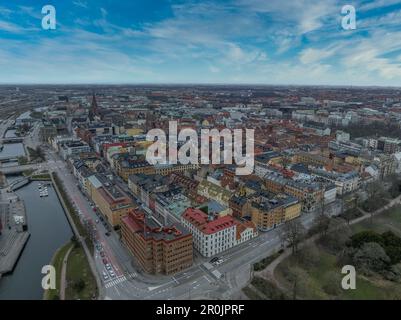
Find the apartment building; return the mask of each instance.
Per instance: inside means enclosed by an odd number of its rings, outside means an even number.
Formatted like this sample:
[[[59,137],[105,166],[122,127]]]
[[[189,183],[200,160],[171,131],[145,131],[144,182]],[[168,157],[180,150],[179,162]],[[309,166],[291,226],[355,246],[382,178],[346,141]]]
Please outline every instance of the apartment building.
[[[301,215],[301,204],[299,200],[292,196],[284,194],[279,194],[275,195],[264,192],[262,192],[250,199],[246,206],[246,212],[249,212],[253,223],[262,231],[268,231],[276,227],[281,224],[296,218]]]
[[[130,212],[121,219],[121,239],[135,258],[146,272],[152,274],[160,274],[171,275],[184,270],[192,266],[193,262],[193,246],[192,235],[182,227],[178,225],[164,226],[152,217],[148,217],[142,211],[136,210],[130,210]]]
[[[257,230],[253,223],[248,221],[240,221],[229,215],[221,217],[209,215],[198,209],[188,208],[181,217],[181,224],[185,227],[192,233],[194,246],[201,254],[202,256],[211,257],[251,239],[257,235]]]
[[[199,184],[197,188],[197,190],[198,194],[208,199],[211,199],[216,201],[225,206],[228,206],[230,198],[231,198],[232,194],[230,191],[215,184],[211,182],[206,180],[202,180]]]
[[[114,227],[120,226],[121,218],[124,216],[134,207],[134,205],[130,197],[123,192],[118,186],[109,181],[106,177],[96,174],[88,178],[89,184],[89,194],[92,200],[110,224]]]

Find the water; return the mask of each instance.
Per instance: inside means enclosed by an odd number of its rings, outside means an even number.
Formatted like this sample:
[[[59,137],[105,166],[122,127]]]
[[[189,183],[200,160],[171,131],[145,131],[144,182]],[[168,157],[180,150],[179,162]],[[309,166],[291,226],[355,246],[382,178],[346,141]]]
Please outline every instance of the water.
[[[33,182],[16,192],[24,200],[27,212],[28,230],[31,236],[12,274],[0,279],[0,300],[5,299],[21,299],[25,300],[42,299],[43,295],[43,290],[41,286],[42,277],[41,270],[43,266],[49,264],[53,256],[57,249],[69,241],[73,235],[53,187],[48,187],[49,197],[40,199],[37,182]],[[13,179],[18,179],[18,177],[12,177],[9,181]]]
[[[16,132],[16,130],[14,129],[10,130],[7,130],[5,134],[5,138],[13,138],[17,137]]]
[[[2,151],[0,151],[0,158],[5,157],[12,157],[25,156],[25,151],[22,143],[14,143],[10,144],[5,144],[3,145],[4,147]]]

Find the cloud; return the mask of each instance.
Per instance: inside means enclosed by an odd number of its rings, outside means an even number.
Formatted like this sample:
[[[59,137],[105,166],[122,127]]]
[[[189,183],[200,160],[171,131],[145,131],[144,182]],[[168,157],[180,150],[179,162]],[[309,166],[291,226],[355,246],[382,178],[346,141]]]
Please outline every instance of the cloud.
[[[74,2],[73,0],[73,4],[78,7],[84,8],[88,8],[88,5],[86,1],[79,0],[75,0]]]

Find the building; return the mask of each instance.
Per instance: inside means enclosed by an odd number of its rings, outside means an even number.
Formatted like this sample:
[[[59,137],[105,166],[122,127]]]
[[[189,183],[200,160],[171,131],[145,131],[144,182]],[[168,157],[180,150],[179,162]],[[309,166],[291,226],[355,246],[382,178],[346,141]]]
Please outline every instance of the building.
[[[177,225],[166,227],[161,225],[154,218],[146,216],[143,212],[136,210],[131,210],[128,214],[121,219],[121,237],[122,241],[147,273],[156,274],[163,274],[170,275],[184,270],[192,266],[193,262],[193,246],[192,235],[183,228]]]
[[[226,189],[219,186],[211,182],[206,180],[202,180],[199,184],[197,188],[197,190],[198,194],[208,199],[211,199],[216,201],[220,203],[225,206],[228,206],[232,193]]]
[[[279,194],[275,195],[264,192],[262,192],[256,195],[248,202],[246,212],[249,212],[253,223],[262,231],[268,231],[276,227],[281,224],[296,218],[301,215],[301,204],[299,200],[292,196],[284,194]]]
[[[134,206],[132,201],[129,196],[124,193],[119,187],[111,182],[106,178],[98,174],[88,177],[89,185],[89,194],[92,200],[100,211],[105,217],[110,224],[114,227],[118,227],[120,224],[121,218],[127,214]]]
[[[180,223],[181,219],[181,216],[187,208],[191,207],[191,202],[189,198],[184,195],[181,187],[176,187],[167,191],[154,194],[155,208],[155,215],[159,220],[163,220],[166,224],[168,221],[172,222],[172,221]]]
[[[301,201],[302,205],[302,212],[311,212],[315,210],[321,206],[324,199],[324,188],[322,184],[317,182],[311,181],[306,182],[299,180],[295,181],[295,180],[285,178],[278,174],[269,174],[264,177],[264,184],[267,190],[268,191],[274,193],[274,194],[283,193],[294,196]]]
[[[253,223],[248,221],[242,221],[235,219],[230,215],[226,215],[222,217],[217,217],[207,214],[199,209],[192,208],[188,208],[181,217],[181,223],[192,233],[194,246],[198,250],[202,256],[211,257],[251,239],[257,235],[257,230]]]
[[[66,142],[60,146],[60,154],[64,160],[67,160],[68,158],[76,156],[82,153],[88,153],[91,151],[90,146],[86,143],[82,141],[72,141],[70,142]]]

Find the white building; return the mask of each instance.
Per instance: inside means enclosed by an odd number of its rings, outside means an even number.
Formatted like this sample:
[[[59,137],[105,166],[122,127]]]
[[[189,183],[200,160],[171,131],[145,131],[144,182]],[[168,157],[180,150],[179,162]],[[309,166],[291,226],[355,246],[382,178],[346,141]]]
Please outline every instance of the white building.
[[[202,256],[211,257],[229,249],[239,244],[251,239],[257,235],[256,227],[250,222],[241,222],[228,215],[212,219],[204,212],[198,209],[189,208],[181,215],[181,223],[193,236],[193,243],[195,248],[200,252]]]

